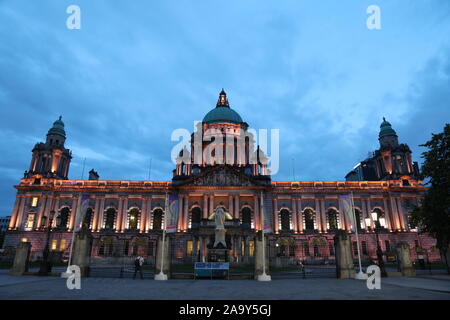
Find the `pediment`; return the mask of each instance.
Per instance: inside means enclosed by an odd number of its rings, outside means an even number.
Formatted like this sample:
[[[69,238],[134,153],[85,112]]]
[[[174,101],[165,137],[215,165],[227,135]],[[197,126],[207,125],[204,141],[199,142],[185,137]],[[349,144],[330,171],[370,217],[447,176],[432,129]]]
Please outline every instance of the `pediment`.
[[[203,186],[255,186],[260,185],[260,183],[240,172],[228,166],[218,166],[204,172],[199,175],[188,180],[182,183],[182,185]]]

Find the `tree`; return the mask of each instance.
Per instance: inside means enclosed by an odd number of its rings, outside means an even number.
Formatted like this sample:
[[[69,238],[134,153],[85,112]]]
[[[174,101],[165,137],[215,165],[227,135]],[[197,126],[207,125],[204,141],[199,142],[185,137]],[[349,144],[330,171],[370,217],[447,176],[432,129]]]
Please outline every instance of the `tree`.
[[[450,230],[450,130],[450,124],[446,124],[442,133],[436,134],[432,134],[432,139],[421,146],[428,148],[428,151],[423,152],[422,155],[424,162],[421,173],[422,179],[427,180],[426,184],[429,188],[421,201],[420,206],[415,208],[412,213],[412,222],[421,228],[421,232],[427,232],[435,238],[437,242],[436,246],[440,251],[443,257],[449,273],[450,273],[449,260]]]

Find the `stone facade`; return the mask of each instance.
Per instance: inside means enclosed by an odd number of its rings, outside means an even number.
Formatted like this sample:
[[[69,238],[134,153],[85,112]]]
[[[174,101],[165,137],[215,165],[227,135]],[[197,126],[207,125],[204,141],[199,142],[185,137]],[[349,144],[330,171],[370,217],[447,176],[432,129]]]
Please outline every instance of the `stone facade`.
[[[53,209],[61,222],[58,227],[54,221],[50,248],[68,252],[79,198],[83,192],[91,195],[86,221],[94,238],[91,253],[92,260],[100,263],[139,254],[154,262],[157,241],[164,227],[165,194],[177,194],[179,198],[179,219],[176,233],[170,234],[172,260],[187,263],[206,260],[207,246],[214,242],[214,224],[207,218],[217,207],[223,207],[234,218],[225,222],[227,231],[226,240],[230,249],[231,261],[235,263],[252,263],[255,249],[255,238],[262,227],[261,211],[269,212],[274,233],[268,235],[269,259],[278,257],[287,263],[304,262],[324,262],[334,260],[333,238],[339,229],[348,232],[353,245],[354,239],[349,219],[345,216],[340,196],[353,193],[356,214],[359,224],[363,258],[376,257],[376,238],[374,232],[374,220],[367,226],[365,218],[371,218],[372,211],[385,218],[386,226],[379,235],[382,251],[394,253],[397,243],[406,242],[411,247],[411,260],[417,259],[416,251],[420,248],[429,251],[429,260],[439,260],[439,254],[435,249],[435,240],[425,234],[420,234],[408,224],[410,211],[426,190],[414,174],[409,153],[403,158],[407,164],[401,176],[391,180],[392,175],[376,181],[272,181],[267,166],[267,158],[259,148],[254,146],[254,139],[247,131],[248,127],[229,106],[226,95],[222,90],[216,109],[212,110],[192,135],[191,148],[182,150],[178,158],[172,181],[121,181],[101,180],[95,171],[91,180],[67,180],[70,151],[64,148],[65,137],[64,126],[60,118],[49,132],[47,143],[34,150],[30,169],[15,187],[17,195],[4,245],[15,247],[21,240],[32,243],[32,259],[37,259],[44,248],[49,214]],[[204,139],[215,132],[223,132],[230,138],[211,149],[211,140]],[[46,147],[50,158],[45,161],[40,158]],[[384,131],[381,143],[385,144],[389,131]],[[223,160],[218,157],[219,149],[223,150]],[[261,193],[265,199],[261,204]],[[230,120],[223,119],[230,114]]]

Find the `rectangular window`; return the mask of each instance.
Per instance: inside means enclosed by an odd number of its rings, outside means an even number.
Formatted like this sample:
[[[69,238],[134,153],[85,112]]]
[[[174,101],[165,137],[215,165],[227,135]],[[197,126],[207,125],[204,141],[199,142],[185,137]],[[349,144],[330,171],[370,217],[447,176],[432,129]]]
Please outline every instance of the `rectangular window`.
[[[103,256],[105,252],[105,244],[103,243],[102,242],[99,248],[98,254],[99,256]]]
[[[29,240],[26,238],[21,238],[21,242],[26,242]]]
[[[415,247],[418,248],[419,247],[419,243],[418,240],[415,240]]]
[[[33,214],[29,214],[27,220],[25,227],[26,230],[29,231],[33,229],[35,215]]]
[[[193,250],[193,242],[192,240],[188,240],[186,244],[187,245],[186,250],[187,256],[192,256]]]
[[[314,257],[320,257],[319,247],[316,245],[315,244],[313,248],[314,252]]]
[[[66,247],[66,241],[65,239],[61,239],[60,244],[60,249],[61,251],[65,251]]]
[[[53,239],[51,243],[51,249],[52,251],[56,251],[58,246],[58,241],[57,239]]]
[[[363,255],[367,255],[368,254],[367,249],[367,243],[366,241],[362,241],[362,253]]]
[[[37,207],[38,205],[38,197],[33,197],[32,200],[31,206],[33,207]]]
[[[255,242],[253,241],[249,241],[249,256],[252,257],[254,256],[254,246]]]
[[[334,256],[335,255],[334,252],[334,245],[330,243],[329,246],[329,248],[330,256]]]
[[[353,243],[353,253],[354,255],[358,255],[357,243],[355,240]]]
[[[129,241],[125,241],[124,251],[124,255],[127,256],[129,251]]]
[[[241,243],[241,253],[243,257],[245,254],[245,242],[244,239]]]

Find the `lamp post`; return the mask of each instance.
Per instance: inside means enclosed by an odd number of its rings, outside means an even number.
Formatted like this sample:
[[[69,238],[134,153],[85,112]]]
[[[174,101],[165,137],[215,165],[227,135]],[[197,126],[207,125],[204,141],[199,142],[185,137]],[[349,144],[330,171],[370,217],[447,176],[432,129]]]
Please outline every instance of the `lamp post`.
[[[378,234],[380,229],[385,227],[385,218],[383,217],[379,217],[377,212],[373,211],[371,214],[375,225],[374,231],[375,231],[377,247],[376,253],[378,262],[378,265],[380,269],[381,275],[383,277],[387,277],[387,273],[385,269],[383,258],[383,254],[381,248],[379,240],[379,236]],[[368,216],[366,219],[365,217],[366,226],[370,226],[370,219]]]
[[[43,253],[43,259],[41,263],[39,272],[38,274],[42,276],[47,276],[48,274],[51,270],[51,265],[48,261],[49,253],[49,248],[51,232],[51,229],[55,213],[54,209],[50,211],[49,219],[49,223],[47,229],[47,238],[45,247]],[[47,218],[44,216],[42,219],[42,225],[45,226],[46,220]],[[60,217],[57,217],[57,226],[59,223]]]

